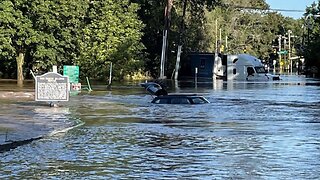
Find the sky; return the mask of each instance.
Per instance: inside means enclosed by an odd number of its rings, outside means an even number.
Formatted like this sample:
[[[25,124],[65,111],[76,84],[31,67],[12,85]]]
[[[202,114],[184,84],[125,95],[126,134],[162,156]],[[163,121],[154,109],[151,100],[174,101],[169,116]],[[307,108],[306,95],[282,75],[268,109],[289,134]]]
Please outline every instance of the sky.
[[[300,10],[304,12],[279,12],[285,16],[293,17],[293,18],[297,19],[303,16],[304,13],[307,6],[309,6],[314,2],[318,2],[318,0],[266,0],[266,1],[270,6],[271,9],[277,9],[296,10]]]

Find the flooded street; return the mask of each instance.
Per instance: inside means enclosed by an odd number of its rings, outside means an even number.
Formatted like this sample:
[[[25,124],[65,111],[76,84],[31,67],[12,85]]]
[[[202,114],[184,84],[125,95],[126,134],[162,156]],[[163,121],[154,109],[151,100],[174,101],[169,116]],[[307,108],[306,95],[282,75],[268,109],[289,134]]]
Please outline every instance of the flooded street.
[[[178,89],[169,88],[169,92],[177,92],[196,93],[204,95],[211,103],[200,105],[162,105],[151,104],[152,97],[142,88],[137,85],[124,86],[107,91],[94,91],[90,93],[84,92],[76,96],[72,96],[69,103],[63,103],[64,107],[49,109],[38,105],[34,102],[1,101],[0,118],[6,117],[13,121],[17,115],[15,109],[19,109],[18,113],[29,118],[52,118],[61,119],[67,123],[71,121],[80,121],[85,124],[68,131],[55,134],[0,154],[0,179],[7,179],[320,179],[320,82],[313,79],[307,79],[303,77],[287,76],[282,81],[274,82],[215,82],[199,83],[196,88],[192,83],[181,83]]]

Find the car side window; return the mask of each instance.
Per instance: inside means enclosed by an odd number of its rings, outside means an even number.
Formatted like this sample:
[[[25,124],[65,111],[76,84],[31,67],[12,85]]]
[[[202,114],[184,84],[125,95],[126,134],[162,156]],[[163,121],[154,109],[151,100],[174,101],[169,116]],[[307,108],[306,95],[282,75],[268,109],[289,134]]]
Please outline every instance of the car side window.
[[[189,99],[185,98],[181,98],[180,104],[190,104],[190,103]]]
[[[171,100],[171,104],[190,104],[189,100],[186,98],[172,98]]]
[[[166,99],[157,99],[157,100],[153,102],[156,104],[167,104],[168,102],[168,100]]]
[[[156,99],[158,100],[153,101],[153,103],[158,104],[160,103],[160,99]]]
[[[194,105],[195,104],[201,104],[206,103],[203,99],[196,97],[198,98],[193,98],[192,100]]]
[[[253,68],[254,67],[247,67],[247,72],[248,76],[253,76],[255,72]]]

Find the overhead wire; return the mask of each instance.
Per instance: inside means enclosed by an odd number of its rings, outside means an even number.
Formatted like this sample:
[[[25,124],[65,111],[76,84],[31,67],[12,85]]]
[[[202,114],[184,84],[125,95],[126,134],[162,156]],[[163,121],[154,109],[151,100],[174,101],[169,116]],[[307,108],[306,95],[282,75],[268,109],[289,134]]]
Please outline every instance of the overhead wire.
[[[255,7],[241,6],[237,5],[225,4],[219,4],[219,6],[224,7],[231,7],[237,9],[242,9],[253,10],[268,11],[272,11],[287,12],[305,12],[305,10],[289,9],[283,9],[271,8]]]

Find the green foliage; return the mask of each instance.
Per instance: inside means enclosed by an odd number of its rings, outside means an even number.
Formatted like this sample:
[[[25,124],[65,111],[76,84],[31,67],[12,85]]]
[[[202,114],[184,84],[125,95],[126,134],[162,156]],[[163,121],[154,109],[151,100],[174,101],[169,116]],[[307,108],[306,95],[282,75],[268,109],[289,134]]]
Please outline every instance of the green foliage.
[[[32,23],[30,19],[26,18],[24,15],[23,9],[16,8],[14,7],[19,7],[19,3],[15,4],[8,0],[5,0],[0,3],[0,42],[0,56],[8,58],[15,58],[18,52],[22,52],[26,51],[26,47],[30,44],[36,41],[35,37],[37,33],[35,31],[32,27]]]
[[[138,4],[130,3],[126,0],[120,1],[103,0],[101,1],[93,1],[90,5],[88,11],[87,23],[82,31],[83,37],[82,35],[83,40],[80,44],[80,55],[77,64],[84,69],[88,76],[102,78],[107,77],[107,71],[104,70],[109,66],[109,62],[113,62],[117,78],[138,71],[142,63],[141,51],[144,47],[140,42],[143,25],[141,21],[139,21],[136,12],[139,8]]]
[[[26,57],[24,67],[38,71],[49,71],[52,65],[79,65],[82,77],[87,76],[91,78],[107,79],[109,72],[110,61],[114,64],[113,75],[118,79],[141,70],[150,72],[152,76],[157,77],[159,72],[164,24],[164,11],[167,1],[151,0],[90,0],[1,0],[0,5],[0,72],[12,77],[15,73],[12,68],[19,53],[23,53]],[[221,44],[226,44],[225,37],[227,37],[228,47],[224,52],[231,53],[243,53],[245,48],[248,53],[261,57],[266,57],[273,51],[272,46],[277,44],[277,35],[287,36],[286,34],[290,29],[296,37],[293,42],[298,49],[297,53],[303,53],[307,57],[315,59],[311,54],[319,53],[319,20],[312,21],[313,27],[309,34],[310,39],[309,46],[310,51],[303,51],[307,36],[303,38],[303,34],[308,34],[301,27],[304,21],[284,17],[280,14],[254,10],[255,8],[262,9],[269,9],[268,4],[263,0],[174,0],[171,15],[171,23],[168,44],[168,58],[166,75],[170,77],[175,63],[177,50],[181,37],[184,53],[193,51],[204,52],[215,52],[216,41],[220,39],[220,28],[221,30]],[[307,14],[315,14],[319,12],[319,6],[315,5],[307,9]],[[185,16],[183,17],[184,2],[188,3]],[[27,68],[24,73],[28,72]]]
[[[167,72],[167,77],[170,77],[175,63],[179,41],[179,37],[182,36],[184,52],[200,50],[205,44],[206,36],[203,27],[205,20],[205,9],[209,9],[212,10],[219,1],[215,0],[186,0],[187,8],[186,17],[182,18],[183,12],[183,7],[185,0],[174,0],[171,15],[171,23],[168,42],[168,60],[166,63]],[[138,12],[138,15],[146,26],[143,30],[144,34],[142,38],[142,42],[146,48],[144,52],[147,56],[145,60],[145,70],[150,72],[153,77],[158,77],[159,75],[160,64],[162,45],[162,40],[164,25],[164,11],[167,1],[151,0],[130,0],[139,4],[141,8]],[[184,31],[181,31],[183,27]]]
[[[223,6],[216,7],[213,11],[206,12],[207,21],[205,25],[205,31],[209,40],[205,49],[201,49],[204,51],[215,52],[216,41],[220,42],[220,28],[221,30],[221,44],[226,47],[224,53],[234,54],[243,53],[245,52],[262,58],[267,59],[272,51],[274,45],[278,45],[277,40],[277,35],[287,36],[288,31],[290,30],[297,36],[301,36],[302,32],[300,29],[301,23],[298,21],[291,18],[286,18],[278,13],[267,12],[254,10],[255,8],[262,9],[266,9],[269,7],[264,0],[251,0],[239,1],[223,0]],[[294,41],[294,43],[298,43],[298,41]],[[225,40],[227,36],[227,41]]]
[[[303,48],[302,54],[305,56],[306,61],[307,71],[312,66],[316,66],[319,70],[320,68],[320,16],[319,18],[320,10],[320,0],[316,3],[314,3],[309,7],[307,7],[305,16],[304,20],[305,24],[305,32]],[[318,77],[319,75],[320,73],[318,73]],[[306,72],[309,73],[311,72]]]
[[[115,0],[90,1],[84,0],[9,0],[3,0],[0,4],[0,59],[7,61],[14,61],[20,52],[26,56],[25,62],[25,66],[37,72],[47,71],[51,69],[52,65],[57,65],[76,64],[81,66],[81,74],[93,78],[105,78],[108,72],[107,61],[113,61],[115,69],[115,74],[119,78],[141,68],[143,56],[141,51],[144,47],[140,42],[143,26],[142,22],[138,20],[137,11],[140,8],[138,4],[130,3],[126,0],[119,2]]]
[[[149,71],[152,76],[155,77],[159,76],[160,59],[162,44],[162,38],[164,26],[164,10],[166,5],[165,1],[153,0],[131,0],[131,2],[139,4],[141,8],[137,12],[139,17],[145,26],[143,30],[144,34],[141,38],[141,42],[143,43],[146,48],[144,50],[145,57],[144,61],[145,65],[143,71]]]

